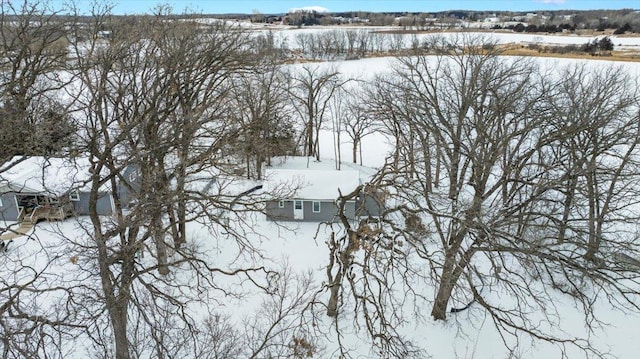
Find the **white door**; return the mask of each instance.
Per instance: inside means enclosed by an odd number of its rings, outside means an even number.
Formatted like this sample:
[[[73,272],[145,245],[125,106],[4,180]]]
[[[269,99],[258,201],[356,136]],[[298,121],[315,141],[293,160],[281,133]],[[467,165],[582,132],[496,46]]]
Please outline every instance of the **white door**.
[[[304,219],[303,201],[301,200],[295,200],[294,203],[294,219],[296,220],[300,220]]]

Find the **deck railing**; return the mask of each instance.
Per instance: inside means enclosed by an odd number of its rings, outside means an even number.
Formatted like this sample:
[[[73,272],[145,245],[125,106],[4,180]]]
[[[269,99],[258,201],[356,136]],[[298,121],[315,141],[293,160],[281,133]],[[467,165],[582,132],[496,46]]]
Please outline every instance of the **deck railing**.
[[[37,223],[39,220],[44,219],[48,221],[55,220],[65,220],[65,212],[63,207],[59,206],[52,207],[35,207],[25,220],[25,216],[24,208],[21,208],[19,214],[18,218],[19,222],[26,221],[33,223]]]

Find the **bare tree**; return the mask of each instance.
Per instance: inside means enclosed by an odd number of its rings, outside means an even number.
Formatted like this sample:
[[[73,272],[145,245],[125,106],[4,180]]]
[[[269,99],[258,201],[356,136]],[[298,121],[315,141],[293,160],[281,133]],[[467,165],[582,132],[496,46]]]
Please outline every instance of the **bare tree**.
[[[370,103],[366,98],[366,93],[363,89],[363,85],[358,83],[351,86],[345,86],[338,89],[335,96],[331,100],[330,110],[332,122],[332,130],[334,138],[334,149],[337,169],[340,170],[341,154],[341,136],[342,132],[346,132],[352,143],[352,163],[358,163],[358,153],[362,165],[362,152],[361,143],[362,139],[374,131],[373,122],[373,112],[364,105]]]
[[[319,139],[318,135],[329,107],[330,100],[333,96],[336,90],[346,82],[340,78],[340,73],[331,68],[324,70],[317,66],[305,65],[300,68],[298,73],[292,75],[293,81],[291,95],[296,104],[296,110],[304,122],[304,128],[302,134],[301,140],[304,156],[315,156],[317,160],[320,160],[319,144]]]
[[[42,131],[43,121],[47,112],[59,106],[59,99],[55,97],[56,91],[67,84],[68,80],[59,76],[58,70],[63,69],[67,56],[67,32],[64,26],[71,26],[72,20],[67,23],[57,14],[58,9],[48,8],[46,2],[26,1],[2,2],[0,8],[0,91],[2,97],[0,104],[0,124],[4,130],[0,135],[3,145],[0,151],[0,161],[5,162],[15,155],[42,155],[54,145],[61,146],[46,133]],[[59,108],[60,121],[65,119],[65,108]]]
[[[333,139],[333,143],[335,166],[337,170],[341,169],[342,156],[341,153],[341,133],[342,131],[341,124],[346,113],[346,107],[347,103],[345,97],[347,93],[344,88],[338,89],[336,95],[331,100],[330,108],[331,118],[331,127]]]
[[[405,34],[404,34],[400,32],[397,32],[390,35],[389,46],[389,50],[394,53],[398,53],[403,50],[407,47],[405,39]]]
[[[314,293],[313,273],[309,271],[297,276],[284,267],[274,287],[274,295],[267,298],[261,305],[257,314],[245,321],[245,341],[248,351],[245,355],[250,358],[277,357],[306,358],[319,357],[323,355],[324,348],[316,340],[314,319],[304,314],[313,299]]]
[[[67,59],[68,33],[66,28],[74,26],[76,18],[63,18],[59,14],[63,9],[48,6],[48,2],[32,1],[0,2],[0,125],[2,129],[0,133],[0,182],[4,182],[3,173],[25,160],[27,156],[45,155],[69,149],[68,142],[70,133],[67,120],[67,110],[56,95],[60,89],[69,83],[68,78],[60,75]],[[58,311],[53,307],[37,305],[38,300],[64,295],[68,289],[50,285],[58,277],[49,271],[51,264],[38,262],[36,258],[21,258],[19,246],[7,240],[1,239],[0,262],[0,356],[7,358],[41,357],[46,352],[50,358],[61,358],[67,353],[60,343],[85,327],[71,322],[75,313]],[[11,234],[20,224],[16,223],[0,229],[0,234]],[[50,254],[44,249],[35,253],[42,258],[47,258]],[[31,239],[37,240],[35,232]],[[2,191],[8,190],[3,184]]]
[[[351,89],[350,94],[347,98],[348,101],[346,114],[341,119],[342,127],[350,138],[352,143],[352,162],[357,163],[358,157],[358,153],[361,166],[363,162],[362,157],[362,139],[376,131],[374,125],[375,124],[371,109],[366,106],[372,101],[368,101],[366,96],[371,91],[366,91],[360,87]]]
[[[356,31],[356,40],[356,57],[360,58],[364,57],[372,48],[372,35],[370,31],[364,30],[360,30]]]
[[[318,45],[319,54],[319,58],[326,59],[336,59],[344,56],[345,52],[346,45],[345,32],[342,30],[330,30],[332,31],[320,32],[316,33],[313,35],[316,39],[315,41]]]
[[[313,39],[311,35],[312,34],[304,33],[298,33],[295,37],[295,41],[297,46],[300,50],[300,51],[303,56],[307,55],[312,52],[312,45]]]
[[[388,34],[384,33],[375,32],[370,35],[371,38],[372,52],[383,53],[389,50],[390,46],[389,42],[390,38]]]
[[[351,59],[355,58],[356,47],[356,43],[358,35],[357,31],[353,30],[350,30],[345,32],[346,40],[346,45],[347,59]]]
[[[88,265],[87,274],[99,280],[99,286],[83,294],[88,309],[94,310],[90,335],[100,355],[124,358],[152,355],[160,357],[179,355],[185,332],[195,338],[201,324],[189,308],[196,303],[216,302],[215,293],[241,295],[218,284],[222,277],[243,277],[269,293],[269,282],[275,274],[262,266],[249,264],[228,268],[224,262],[214,266],[199,248],[187,240],[187,225],[197,222],[209,227],[214,238],[223,230],[244,253],[255,253],[242,224],[246,219],[243,213],[259,210],[259,202],[248,197],[239,202],[228,188],[235,179],[219,169],[227,149],[244,129],[234,124],[232,93],[235,77],[252,67],[248,35],[242,31],[219,24],[204,27],[192,21],[166,21],[164,8],[156,16],[138,17],[123,23],[117,18],[95,17],[94,31],[104,27],[117,29],[108,40],[92,35],[90,42],[77,44],[77,121],[82,135],[79,149],[92,158],[89,184],[91,191],[89,223],[81,221],[86,234],[74,242],[86,249],[79,259]],[[106,185],[113,189],[115,212],[109,219],[99,216],[96,208],[99,192]]]
[[[391,208],[385,211],[378,217],[372,217],[363,212],[355,219],[348,217],[346,209],[347,203],[371,195],[388,186],[388,176],[392,175],[390,166],[384,166],[368,184],[359,186],[349,193],[340,194],[337,203],[338,208],[337,223],[326,224],[330,230],[330,235],[326,243],[329,248],[329,258],[326,269],[327,280],[326,285],[329,297],[326,303],[326,314],[333,319],[339,355],[349,357],[350,346],[341,339],[352,326],[369,334],[372,340],[372,356],[400,358],[419,358],[427,356],[425,352],[405,338],[400,332],[405,320],[404,304],[419,296],[411,283],[404,282],[400,273],[410,275],[413,282],[423,278],[422,274],[412,268],[401,239],[405,230],[395,224],[400,213],[400,208]],[[397,289],[403,294],[397,297],[392,294]],[[420,313],[415,311],[416,318],[420,318]]]
[[[280,156],[295,153],[295,138],[294,127],[291,121],[291,112],[288,100],[288,87],[289,81],[285,78],[285,74],[273,64],[269,64],[258,69],[254,72],[243,74],[239,76],[233,89],[237,109],[233,115],[242,130],[239,134],[237,146],[241,146],[241,152],[246,159],[247,171],[247,177],[261,179],[263,164],[271,165],[272,156]]]
[[[558,146],[563,152],[567,182],[564,196],[562,216],[557,241],[562,242],[568,238],[573,241],[582,236],[588,238],[585,257],[596,263],[601,262],[600,248],[617,236],[605,233],[613,222],[634,223],[637,216],[625,209],[636,205],[634,196],[637,167],[637,157],[638,135],[634,110],[637,102],[637,94],[625,78],[625,74],[621,69],[611,68],[593,71],[582,65],[563,69],[559,86],[553,92],[549,92],[546,100],[551,106],[550,121],[557,121],[556,125],[570,133]],[[581,215],[580,207],[588,208],[587,215]]]
[[[487,235],[484,231],[494,227],[478,221],[483,218],[484,201],[493,201],[494,182],[510,182],[508,172],[501,176],[497,169],[501,164],[499,155],[508,151],[509,155],[520,161],[530,158],[536,149],[522,148],[505,149],[505,144],[538,143],[538,138],[528,140],[527,135],[536,136],[541,124],[533,119],[537,97],[533,80],[534,69],[531,64],[521,62],[503,63],[493,53],[481,54],[481,44],[470,43],[457,48],[434,63],[424,57],[402,59],[403,71],[398,73],[400,86],[413,105],[411,112],[402,114],[411,133],[407,141],[416,149],[422,149],[422,153],[411,151],[408,170],[416,171],[410,175],[417,179],[415,191],[421,193],[420,200],[413,200],[415,207],[423,207],[431,217],[444,256],[440,258],[427,257],[437,272],[438,288],[431,315],[436,319],[445,319],[448,303],[455,287],[478,248],[474,241],[481,243]],[[440,158],[439,166],[445,181],[444,187],[434,180],[437,171],[430,159],[435,155]]]
[[[638,98],[635,88],[619,70],[587,71],[577,68],[545,74],[532,61],[500,57],[494,46],[477,39],[465,37],[457,41],[429,44],[439,56],[400,58],[393,77],[378,79],[385,89],[375,93],[373,108],[388,129],[394,129],[397,149],[390,168],[384,169],[375,183],[389,192],[388,210],[375,220],[368,219],[366,234],[344,222],[345,239],[329,241],[333,255],[329,266],[339,264],[342,275],[331,274],[328,313],[335,317],[338,299],[335,287],[348,288],[354,303],[367,302],[354,308],[359,316],[375,318],[376,325],[368,328],[373,338],[388,338],[397,326],[392,319],[406,305],[393,301],[393,287],[420,306],[431,304],[431,316],[438,321],[464,310],[487,312],[513,354],[519,345],[506,338],[525,333],[536,339],[556,343],[564,356],[569,345],[596,355],[604,354],[583,337],[554,335],[553,326],[561,324],[559,309],[554,307],[554,296],[571,295],[584,310],[585,325],[593,327],[598,321],[593,309],[596,300],[606,300],[622,310],[637,310],[637,235],[628,224],[637,220],[633,210],[640,180],[637,176]],[[364,265],[368,253],[363,243],[371,243],[377,250],[372,257],[389,259],[396,267],[377,262]],[[510,302],[500,301],[489,293],[509,292]],[[434,294],[410,290],[406,287],[432,289]],[[364,284],[375,280],[377,284],[369,293]],[[403,250],[397,247],[398,240],[409,246]],[[380,281],[391,276],[395,281]],[[345,298],[341,306],[349,307]]]
[[[290,51],[287,44],[287,38],[283,36],[279,38],[271,31],[264,33],[256,34],[252,37],[253,47],[256,54],[256,60],[260,61],[264,61],[272,63],[275,61],[282,61],[286,59],[290,56]]]

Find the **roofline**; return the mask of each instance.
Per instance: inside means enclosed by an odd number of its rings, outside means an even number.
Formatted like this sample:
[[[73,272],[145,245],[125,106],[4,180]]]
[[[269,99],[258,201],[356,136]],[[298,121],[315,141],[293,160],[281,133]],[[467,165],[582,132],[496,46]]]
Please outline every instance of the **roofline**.
[[[8,181],[3,182],[5,183],[0,184],[1,193],[10,193],[33,194],[54,194],[47,191],[39,191],[28,187],[23,185],[19,185],[14,182]]]

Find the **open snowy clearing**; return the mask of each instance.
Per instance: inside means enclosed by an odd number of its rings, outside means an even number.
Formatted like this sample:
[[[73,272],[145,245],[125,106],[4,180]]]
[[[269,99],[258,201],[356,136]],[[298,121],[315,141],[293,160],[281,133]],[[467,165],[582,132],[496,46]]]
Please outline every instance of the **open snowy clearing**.
[[[377,33],[393,34],[401,37],[405,46],[409,46],[414,38],[421,42],[434,37],[455,38],[461,36],[481,36],[501,44],[519,44],[558,45],[581,45],[603,37],[604,35],[587,36],[572,34],[565,34],[559,35],[543,34],[512,33],[501,31],[491,31],[475,32],[471,31],[461,32],[450,31],[442,32],[419,32],[414,34],[400,31],[399,27],[391,27],[333,26],[318,26],[298,28],[294,27],[276,26],[261,27],[256,25],[251,28],[266,31],[272,31],[278,40],[287,44],[290,49],[298,49],[299,45],[296,41],[296,37],[304,35],[320,34],[335,31],[359,31]],[[640,49],[640,36],[626,36],[612,35],[608,37],[612,40],[615,50],[626,49]]]

